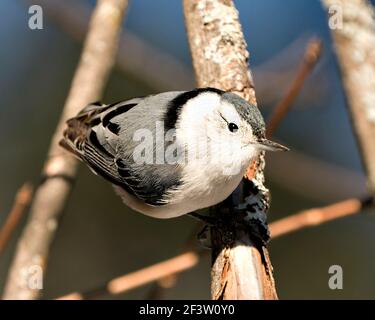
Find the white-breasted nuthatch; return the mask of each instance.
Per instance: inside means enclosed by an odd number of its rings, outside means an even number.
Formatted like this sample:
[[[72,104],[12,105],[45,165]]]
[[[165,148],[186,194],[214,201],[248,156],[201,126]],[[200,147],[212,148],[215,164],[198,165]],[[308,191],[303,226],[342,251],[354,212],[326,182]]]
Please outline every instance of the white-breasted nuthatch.
[[[286,147],[266,139],[264,121],[257,107],[250,104],[237,95],[212,88],[201,88],[190,91],[162,93],[106,105],[95,103],[88,105],[75,117],[67,121],[67,126],[60,144],[89,166],[93,171],[110,181],[128,206],[141,213],[158,218],[169,218],[178,216],[217,204],[229,196],[239,184],[250,162],[263,150],[288,150]]]

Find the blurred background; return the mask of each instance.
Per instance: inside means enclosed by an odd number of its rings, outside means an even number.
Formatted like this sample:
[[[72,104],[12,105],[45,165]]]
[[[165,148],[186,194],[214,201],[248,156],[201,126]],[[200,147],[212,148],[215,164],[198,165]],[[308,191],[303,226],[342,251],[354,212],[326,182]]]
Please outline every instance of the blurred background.
[[[269,222],[302,210],[366,194],[365,178],[347,112],[339,74],[328,27],[326,14],[318,0],[259,0],[243,1],[237,0],[236,4],[251,55],[250,60],[259,105],[266,118],[292,81],[309,39],[313,36],[321,37],[324,47],[322,57],[307,81],[293,108],[276,132],[275,139],[287,145],[293,150],[289,153],[268,155],[266,174],[272,197]],[[1,182],[0,187],[0,226],[5,219],[12,205],[15,193],[26,180],[37,184],[51,137],[60,115],[80,54],[84,29],[95,2],[83,0],[65,1],[52,0],[44,1],[44,30],[28,29],[28,7],[39,2],[23,0],[1,0],[0,7],[2,18],[0,22],[0,147]],[[75,184],[72,196],[62,217],[52,248],[42,298],[53,298],[75,291],[85,291],[99,287],[111,279],[179,254],[196,223],[191,218],[184,217],[167,220],[156,220],[133,212],[122,204],[110,185],[82,166]],[[272,240],[269,247],[279,296],[283,299],[367,299],[375,297],[375,243],[372,238],[375,228],[375,218],[373,210],[297,232]],[[186,90],[194,87],[194,80],[185,28],[181,1],[153,0],[130,1],[124,25],[124,50],[120,50],[119,64],[114,68],[103,99],[107,103],[157,92],[179,89]],[[164,298],[185,299],[206,299],[210,297],[209,285],[210,259],[208,254],[195,268],[181,274],[175,286],[164,293]],[[3,288],[18,237],[26,220],[25,216],[0,259],[0,292]],[[344,274],[344,290],[330,290],[328,286],[328,267],[341,264]],[[142,299],[149,296],[149,285],[115,297],[123,299]]]

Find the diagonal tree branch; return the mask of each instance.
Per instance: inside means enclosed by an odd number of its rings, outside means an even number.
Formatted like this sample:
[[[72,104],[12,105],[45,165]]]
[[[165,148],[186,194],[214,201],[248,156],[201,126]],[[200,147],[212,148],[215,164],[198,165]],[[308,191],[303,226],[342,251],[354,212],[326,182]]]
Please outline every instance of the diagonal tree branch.
[[[322,49],[322,43],[320,39],[313,38],[308,44],[304,56],[297,73],[285,96],[280,101],[274,109],[267,123],[267,131],[266,133],[267,137],[271,137],[276,129],[291,107],[293,103],[299,94],[307,77],[308,77],[314,68],[320,57]]]
[[[82,294],[77,292],[71,293],[58,298],[60,300],[75,300],[101,298],[104,295],[115,295],[147,284],[181,272],[192,268],[197,265],[201,253],[189,250],[172,258],[155,264],[138,270],[114,279],[110,281],[100,289],[96,289]]]
[[[360,148],[362,159],[367,175],[368,188],[373,195],[375,194],[375,84],[375,14],[373,6],[366,0],[354,0],[350,1],[342,0],[322,0],[323,3],[331,15],[329,23],[342,76],[343,83],[354,130]]]
[[[260,216],[264,216],[268,208],[268,191],[264,186],[264,156],[261,156],[255,164],[252,177],[239,187],[228,200],[214,208],[215,214],[226,221],[222,228],[211,228],[212,247],[211,294],[213,299],[276,299],[277,295],[272,274],[272,268],[268,258],[268,253],[265,246],[256,242],[250,233],[239,226],[235,218],[242,214],[243,218],[242,223],[247,219],[254,219],[247,207],[257,208],[255,213]],[[252,78],[248,69],[248,53],[239,21],[238,13],[231,0],[183,0],[184,11],[189,42],[198,86],[203,87],[210,86],[237,93],[255,106],[256,101]],[[234,214],[234,208],[242,202],[246,196],[248,201],[245,205],[245,209]]]
[[[69,94],[66,101],[63,111],[52,140],[42,174],[44,180],[36,191],[32,205],[29,220],[18,243],[16,254],[11,266],[4,293],[4,299],[34,299],[39,297],[40,290],[31,289],[28,285],[29,275],[27,271],[31,266],[38,265],[45,271],[50,246],[53,239],[60,215],[70,194],[72,184],[78,168],[78,162],[58,145],[66,120],[74,115],[85,105],[100,98],[104,88],[116,54],[124,12],[127,6],[127,0],[99,0],[94,11],[90,24],[79,65],[74,76]]]
[[[17,226],[24,214],[32,198],[33,190],[33,186],[29,183],[25,183],[16,194],[13,206],[6,219],[3,226],[0,229],[0,257],[3,252],[13,232]]]
[[[270,228],[271,234],[273,238],[279,237],[305,228],[315,226],[334,220],[356,214],[361,211],[372,206],[374,201],[372,197],[368,197],[363,199],[355,198],[347,199],[324,207],[314,208],[301,211],[271,223]]]

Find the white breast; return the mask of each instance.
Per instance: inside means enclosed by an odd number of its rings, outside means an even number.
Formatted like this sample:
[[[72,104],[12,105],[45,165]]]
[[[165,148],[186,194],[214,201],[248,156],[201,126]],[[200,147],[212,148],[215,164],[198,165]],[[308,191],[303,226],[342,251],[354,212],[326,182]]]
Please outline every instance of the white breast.
[[[195,163],[185,167],[184,179],[178,189],[170,191],[165,197],[167,201],[166,205],[157,206],[149,205],[141,201],[128,193],[119,187],[115,186],[115,189],[122,198],[125,204],[134,210],[152,217],[164,219],[176,217],[205,208],[212,206],[226,199],[235,189],[239,184],[248,165],[244,165],[238,174],[234,175],[223,175],[222,172],[213,166],[200,166]]]

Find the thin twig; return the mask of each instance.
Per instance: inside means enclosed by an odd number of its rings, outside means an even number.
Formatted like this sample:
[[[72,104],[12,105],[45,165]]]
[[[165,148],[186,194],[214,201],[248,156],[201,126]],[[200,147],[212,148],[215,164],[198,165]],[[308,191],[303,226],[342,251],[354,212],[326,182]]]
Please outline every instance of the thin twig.
[[[0,255],[2,254],[12,234],[19,223],[32,199],[33,189],[32,185],[29,183],[25,183],[19,190],[16,195],[14,201],[13,206],[6,219],[0,231]]]
[[[266,136],[271,137],[276,129],[291,107],[296,98],[299,94],[301,90],[306,79],[311,72],[318,61],[321,54],[322,47],[322,43],[320,39],[311,39],[306,48],[304,56],[299,68],[293,81],[287,92],[283,98],[277,105],[274,109],[267,124],[267,131]]]
[[[93,101],[97,101],[101,96],[115,58],[125,9],[127,5],[127,0],[99,0],[93,13],[80,62],[76,71],[61,117],[54,134],[43,170],[42,175],[44,179],[36,191],[30,211],[30,217],[18,243],[16,253],[10,269],[4,292],[4,299],[35,299],[39,297],[41,292],[28,286],[30,274],[26,271],[36,265],[45,270],[50,246],[54,237],[60,215],[67,202],[78,167],[78,162],[58,145],[67,119],[76,115],[81,108]]]
[[[93,290],[84,294],[76,293],[72,293],[59,298],[63,300],[74,300],[87,298],[94,299],[106,294],[115,295],[146,284],[153,282],[192,268],[199,262],[199,254],[194,251],[188,251],[175,257],[128,274],[112,280],[103,288]]]
[[[270,224],[271,237],[274,238],[309,227],[318,225],[337,219],[356,214],[373,203],[373,198],[361,199],[353,198],[323,207],[308,209],[281,219]]]

